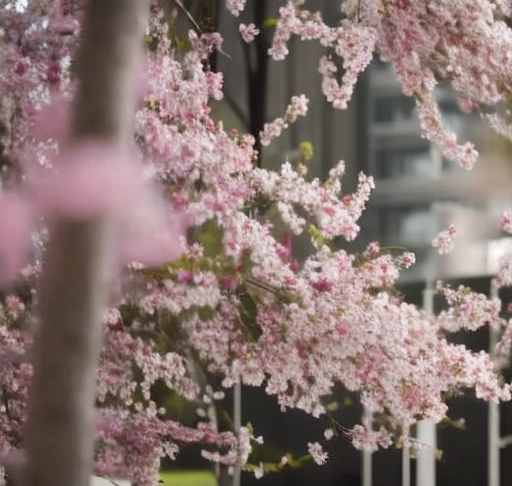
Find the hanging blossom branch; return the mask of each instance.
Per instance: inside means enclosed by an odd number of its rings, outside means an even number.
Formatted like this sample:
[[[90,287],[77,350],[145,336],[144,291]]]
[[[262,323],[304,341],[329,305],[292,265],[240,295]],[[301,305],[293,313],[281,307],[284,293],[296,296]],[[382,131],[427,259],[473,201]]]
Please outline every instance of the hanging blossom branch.
[[[299,116],[305,116],[307,112],[309,100],[303,95],[293,96],[290,103],[287,107],[284,115],[277,118],[273,121],[264,125],[263,130],[259,133],[262,146],[269,146],[272,140],[279,137],[285,129],[289,128],[289,125],[295,122]]]
[[[329,52],[321,59],[319,69],[323,77],[322,88],[328,100],[337,108],[344,109],[351,98],[357,80],[376,54],[391,63],[405,95],[416,98],[423,135],[441,147],[443,155],[460,163],[463,168],[470,169],[479,155],[471,143],[459,144],[455,134],[446,130],[442,123],[434,92],[439,80],[449,80],[467,106],[496,106],[509,100],[510,94],[508,86],[512,73],[512,66],[508,54],[512,41],[512,32],[503,20],[510,15],[511,9],[507,2],[490,0],[461,0],[446,2],[387,0],[380,2],[369,0],[351,0],[340,2],[343,18],[337,26],[326,25],[320,13],[303,9],[304,0],[292,0],[280,8],[278,22],[269,54],[276,60],[283,60],[288,54],[288,43],[293,35],[303,40],[318,40]],[[344,72],[340,83],[336,77],[338,69],[334,57],[342,58]],[[237,15],[244,6],[244,2],[231,2],[228,6]],[[483,55],[489,62],[482,63],[477,53]],[[498,123],[491,117],[492,126],[504,125]]]

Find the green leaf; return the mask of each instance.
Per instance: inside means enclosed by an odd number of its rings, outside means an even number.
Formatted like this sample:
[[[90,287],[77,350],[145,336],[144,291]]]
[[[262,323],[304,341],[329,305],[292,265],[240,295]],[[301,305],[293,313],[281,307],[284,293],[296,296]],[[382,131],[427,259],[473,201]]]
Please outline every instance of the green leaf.
[[[314,153],[313,148],[313,144],[309,141],[304,141],[299,144],[299,149],[301,156],[301,161],[305,163],[306,163],[312,160]]]
[[[273,17],[272,17],[265,20],[262,25],[263,28],[272,28],[276,27],[278,23],[278,19]]]
[[[200,242],[204,248],[204,255],[207,257],[214,257],[223,253],[223,229],[219,226],[215,220],[209,220],[199,227],[189,228],[188,237],[189,242]]]
[[[215,310],[209,307],[199,307],[197,310],[197,314],[202,321],[207,321],[212,319],[215,315]]]
[[[332,412],[334,412],[338,410],[339,406],[340,405],[336,402],[334,401],[330,403],[326,406],[327,411]]]
[[[260,444],[254,443],[248,462],[244,468],[245,470],[252,471],[257,468],[261,463],[265,472],[274,472],[282,470],[284,467],[297,468],[301,467],[312,459],[310,455],[297,456],[285,450],[270,444]],[[284,457],[286,458],[286,462],[281,462]]]
[[[325,239],[321,232],[319,228],[313,224],[309,224],[308,231],[314,243],[315,243],[320,247],[324,246],[325,244]]]
[[[175,45],[178,50],[185,51],[189,50],[191,46],[190,41],[186,38],[176,35],[175,35],[173,39]]]

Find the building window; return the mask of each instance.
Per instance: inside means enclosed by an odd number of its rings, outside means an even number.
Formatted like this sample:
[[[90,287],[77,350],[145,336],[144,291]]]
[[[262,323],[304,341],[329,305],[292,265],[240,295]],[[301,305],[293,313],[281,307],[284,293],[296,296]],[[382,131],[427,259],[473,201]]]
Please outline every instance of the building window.
[[[433,169],[432,156],[430,150],[426,149],[394,150],[380,150],[375,153],[375,177],[378,179],[386,179],[402,177],[416,177],[420,178],[433,176]]]
[[[435,215],[427,205],[399,207],[385,207],[379,209],[381,235],[384,241],[393,244],[400,244],[406,246],[422,246],[428,244],[436,232],[436,222]]]
[[[373,106],[373,122],[378,123],[388,123],[406,120],[412,120],[415,116],[414,110],[415,108],[415,104],[414,99],[402,96],[403,95],[395,95],[391,96],[382,97],[375,99]]]

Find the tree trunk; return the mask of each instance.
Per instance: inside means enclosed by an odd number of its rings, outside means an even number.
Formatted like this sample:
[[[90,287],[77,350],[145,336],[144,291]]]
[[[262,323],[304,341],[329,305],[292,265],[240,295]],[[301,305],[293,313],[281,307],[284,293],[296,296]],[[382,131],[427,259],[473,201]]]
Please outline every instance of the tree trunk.
[[[107,297],[111,266],[110,224],[105,217],[92,221],[56,221],[46,253],[39,295],[41,324],[34,343],[34,371],[25,441],[27,461],[23,476],[24,486],[88,486],[93,463],[95,408],[95,373],[101,345],[102,333],[101,323]],[[70,144],[87,139],[123,144],[131,137],[142,46],[142,38],[149,8],[147,0],[88,0],[86,7],[82,43],[77,62],[78,88]]]

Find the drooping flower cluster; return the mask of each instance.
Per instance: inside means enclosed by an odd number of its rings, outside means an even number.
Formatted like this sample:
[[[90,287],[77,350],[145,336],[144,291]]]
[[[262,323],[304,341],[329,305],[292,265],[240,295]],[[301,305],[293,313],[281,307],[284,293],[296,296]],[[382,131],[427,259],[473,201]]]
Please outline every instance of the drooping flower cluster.
[[[0,379],[0,457],[3,462],[14,449],[21,448],[23,436],[23,426],[26,413],[28,391],[32,374],[31,366],[27,359],[26,353],[31,344],[31,336],[24,327],[30,325],[29,309],[17,296],[8,296],[0,307],[1,324],[0,329],[0,361],[3,370]]]
[[[303,9],[304,0],[290,0],[279,11],[279,20],[269,53],[276,61],[287,57],[289,40],[295,35],[303,40],[315,39],[328,48],[328,54],[321,59],[319,69],[323,79],[322,87],[327,98],[337,108],[345,108],[352,95],[358,76],[369,65],[375,53],[392,64],[405,95],[416,98],[422,130],[425,137],[441,146],[444,156],[457,161],[465,168],[471,168],[478,155],[471,143],[458,144],[456,135],[447,131],[442,123],[434,92],[439,80],[448,80],[464,100],[466,106],[476,107],[482,105],[487,108],[508,101],[510,95],[508,86],[512,67],[509,51],[512,40],[512,33],[504,19],[510,15],[510,5],[506,2],[491,0],[445,0],[440,2],[399,0],[352,0],[341,2],[342,18],[336,26],[324,21],[320,13]],[[338,83],[335,56],[341,57],[343,64],[343,75]]]
[[[500,383],[490,357],[447,342],[444,333],[463,327],[473,329],[485,325],[506,329],[501,346],[506,352],[512,333],[499,316],[499,303],[462,290],[441,289],[451,308],[436,318],[401,301],[391,290],[402,269],[414,264],[414,254],[389,254],[374,243],[358,256],[335,248],[335,239],[353,240],[359,232],[358,221],[370,196],[374,181],[361,173],[355,193],[343,195],[340,179],[345,170],[342,162],[331,170],[327,181],[309,180],[288,162],[275,172],[255,167],[254,137],[227,131],[210,116],[209,100],[222,98],[222,75],[208,69],[208,56],[222,45],[219,35],[190,33],[184,53],[171,43],[164,12],[154,3],[146,37],[148,46],[145,91],[134,125],[133,172],[102,171],[96,147],[94,157],[82,146],[69,153],[58,145],[67,134],[34,130],[36,122],[55,116],[65,130],[65,112],[40,111],[53,99],[71,99],[74,91],[70,67],[79,26],[70,12],[40,1],[18,11],[11,2],[0,2],[1,33],[8,66],[0,80],[0,123],[5,129],[0,146],[19,174],[16,189],[0,199],[0,213],[7,216],[0,237],[0,254],[4,278],[12,278],[30,248],[29,233],[37,217],[79,217],[109,210],[117,214],[120,259],[130,264],[116,283],[123,294],[105,318],[105,343],[98,371],[97,471],[105,475],[130,478],[142,485],[153,485],[162,455],[174,458],[180,444],[196,442],[204,444],[203,457],[230,465],[249,459],[252,431],[220,431],[208,405],[220,395],[207,381],[213,377],[226,388],[238,383],[262,387],[277,399],[283,409],[295,406],[317,417],[326,411],[326,399],[338,383],[360,394],[368,416],[348,433],[358,448],[388,447],[397,436],[405,444],[409,427],[420,418],[440,421],[448,410],[443,400],[445,393],[472,387],[483,400],[510,399],[510,386]],[[271,52],[276,59],[286,56],[290,35],[319,40],[333,52],[321,60],[324,92],[337,107],[346,107],[358,76],[370,62],[375,50],[392,61],[406,93],[417,97],[424,133],[468,166],[474,155],[470,147],[460,147],[439,125],[433,94],[436,74],[448,78],[469,99],[481,104],[499,101],[507,66],[492,64],[486,85],[483,72],[473,70],[467,52],[489,52],[480,44],[502,26],[494,17],[505,13],[503,5],[484,0],[477,2],[439,2],[437,8],[423,1],[344,1],[345,18],[339,26],[325,26],[320,15],[302,10],[300,0],[281,7]],[[32,302],[36,295],[32,290],[27,298],[8,297],[0,309],[0,358],[6,362],[2,376],[1,454],[20,447],[31,367],[25,359],[34,322]],[[175,260],[178,238],[154,240],[154,209],[166,221],[178,212],[186,215],[189,228],[179,243],[182,256]],[[260,140],[264,145],[306,112],[307,99],[296,95],[282,118],[265,126]],[[169,396],[179,396],[199,412],[187,426],[171,419],[164,406]],[[277,236],[283,226],[290,236],[307,234],[314,250],[300,263],[294,259],[289,245]],[[320,444],[312,442],[307,447],[317,464],[328,459]],[[227,1],[227,8],[235,15],[241,14],[246,1]],[[338,83],[333,53],[344,58],[342,81]],[[467,64],[449,69],[459,47]],[[158,182],[162,190],[157,204],[147,179]],[[249,40],[261,26],[245,26],[240,31]],[[469,18],[476,22],[479,39],[468,34]],[[40,27],[36,20],[43,11],[46,20]],[[427,12],[434,20],[425,26]],[[475,20],[475,12],[487,14]]]
[[[442,231],[432,240],[431,245],[432,247],[437,249],[438,253],[441,255],[447,254],[453,251],[455,244],[455,238],[457,234],[457,229],[455,225],[451,224],[447,230]]]
[[[475,330],[485,325],[491,325],[496,326],[500,324],[500,319],[501,303],[498,298],[490,299],[483,294],[473,292],[467,287],[461,286],[456,290],[443,286],[439,281],[437,289],[445,298],[449,306],[449,309],[440,313],[438,317],[438,321],[442,328],[451,332],[455,332],[463,328],[471,330]]]
[[[292,97],[291,102],[286,109],[284,116],[279,117],[270,123],[265,124],[260,134],[260,139],[263,146],[269,145],[272,140],[279,137],[282,133],[290,124],[295,122],[299,116],[303,116],[307,115],[308,99],[303,95]]]
[[[3,94],[0,100],[0,143],[3,165],[16,166],[27,157],[29,151],[38,148],[42,157],[44,153],[44,144],[37,144],[31,137],[35,112],[49,103],[52,93],[61,92],[68,96],[70,85],[71,54],[77,46],[79,24],[75,17],[64,15],[59,2],[47,1],[27,2],[27,6],[19,6],[17,2],[3,0],[0,4],[1,27],[0,34],[0,50],[3,61],[0,89]]]

